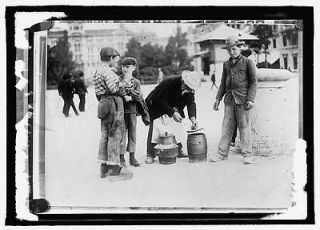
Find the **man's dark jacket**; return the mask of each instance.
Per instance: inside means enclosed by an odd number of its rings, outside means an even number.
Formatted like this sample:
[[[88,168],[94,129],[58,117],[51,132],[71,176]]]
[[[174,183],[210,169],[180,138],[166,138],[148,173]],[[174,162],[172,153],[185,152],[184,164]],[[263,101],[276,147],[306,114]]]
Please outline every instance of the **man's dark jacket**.
[[[75,93],[81,95],[85,95],[87,92],[87,88],[83,79],[77,79],[75,83]]]
[[[189,118],[196,117],[196,107],[194,95],[193,93],[187,93],[182,95],[182,76],[173,76],[165,79],[153,90],[150,93],[145,100],[148,107],[149,112],[151,120],[157,119],[166,113],[170,117],[172,117],[175,111],[175,107],[184,119],[185,117],[183,109],[187,106],[187,109]]]
[[[220,87],[217,94],[216,99],[221,100],[225,95],[224,102],[227,104],[234,100],[236,104],[243,104],[247,101],[254,101],[256,95],[257,87],[256,68],[253,62],[249,59],[241,55],[240,56],[233,65],[231,57],[228,61],[223,63],[223,70]]]
[[[59,95],[60,93],[63,98],[73,98],[73,96],[74,86],[70,80],[70,79],[66,80],[63,80],[59,82],[58,87],[58,89]]]

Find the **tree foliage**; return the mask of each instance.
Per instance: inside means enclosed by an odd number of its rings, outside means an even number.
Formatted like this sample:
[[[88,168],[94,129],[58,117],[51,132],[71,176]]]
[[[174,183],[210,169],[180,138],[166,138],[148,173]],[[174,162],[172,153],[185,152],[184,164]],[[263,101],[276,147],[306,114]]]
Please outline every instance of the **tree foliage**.
[[[138,62],[138,75],[141,74],[140,78],[146,77],[147,78],[156,78],[158,74],[158,68],[161,68],[164,74],[168,76],[168,75],[179,74],[182,70],[191,68],[191,63],[190,65],[192,59],[188,57],[188,54],[185,48],[186,44],[187,44],[186,33],[182,33],[179,26],[175,35],[169,37],[168,42],[165,48],[157,44],[147,43],[142,46],[136,38],[132,38],[127,45],[127,51],[124,56],[131,57],[135,57]]]
[[[76,63],[72,60],[72,54],[69,50],[69,45],[68,40],[66,34],[65,36],[59,39],[56,45],[52,47],[48,47],[47,71],[47,80],[48,86],[58,85],[57,84],[64,74],[68,74],[73,72],[74,71],[76,67]]]
[[[256,26],[253,31],[252,34],[257,36],[260,40],[255,44],[256,46],[256,47],[260,48],[260,49],[264,47],[267,49],[270,44],[269,38],[270,38],[274,37],[274,33],[272,25],[264,24],[260,24]]]

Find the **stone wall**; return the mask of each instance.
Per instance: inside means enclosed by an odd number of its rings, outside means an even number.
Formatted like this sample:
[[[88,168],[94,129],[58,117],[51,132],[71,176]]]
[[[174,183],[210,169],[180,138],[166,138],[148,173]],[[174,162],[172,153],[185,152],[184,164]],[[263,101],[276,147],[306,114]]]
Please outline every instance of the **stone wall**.
[[[258,69],[258,88],[255,102],[255,106],[252,112],[252,128],[253,150],[255,154],[267,156],[281,154],[287,154],[294,150],[295,144],[298,138],[298,122],[299,98],[298,75],[285,70],[279,70],[269,69],[270,71],[263,69]],[[270,73],[274,75],[274,78],[270,78]]]

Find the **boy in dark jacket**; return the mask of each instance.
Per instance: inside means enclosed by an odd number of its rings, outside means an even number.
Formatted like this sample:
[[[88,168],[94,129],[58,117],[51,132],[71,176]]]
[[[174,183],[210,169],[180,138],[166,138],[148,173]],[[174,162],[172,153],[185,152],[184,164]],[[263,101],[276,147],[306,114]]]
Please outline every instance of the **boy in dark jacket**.
[[[129,58],[124,58],[121,62],[122,70],[123,74],[120,78],[120,82],[124,85],[126,94],[124,97],[124,113],[125,125],[128,139],[127,148],[126,150],[129,152],[130,156],[129,161],[130,165],[137,167],[141,164],[135,159],[136,143],[136,136],[137,114],[137,106],[138,100],[142,98],[142,95],[140,87],[140,81],[132,76],[133,72],[135,71],[137,62],[135,58]],[[125,161],[124,154],[120,154],[120,161],[122,165],[125,165]]]
[[[223,48],[228,50],[230,58],[223,65],[223,70],[221,82],[216,98],[213,109],[217,111],[221,100],[224,96],[224,116],[222,128],[222,135],[218,147],[218,152],[210,159],[212,162],[216,162],[228,159],[228,155],[232,136],[234,133],[235,127],[238,127],[240,135],[241,144],[241,149],[244,159],[244,164],[249,164],[253,163],[253,159],[251,133],[251,116],[250,111],[253,107],[257,89],[256,69],[254,63],[249,59],[243,56],[240,49],[244,42],[240,41],[235,36],[226,40],[226,44]]]

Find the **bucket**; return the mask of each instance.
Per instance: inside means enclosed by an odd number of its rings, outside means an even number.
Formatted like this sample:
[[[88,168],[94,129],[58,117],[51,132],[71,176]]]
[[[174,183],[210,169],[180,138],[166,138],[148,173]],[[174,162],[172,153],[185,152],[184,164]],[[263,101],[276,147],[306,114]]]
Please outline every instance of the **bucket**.
[[[172,164],[176,163],[176,157],[178,154],[178,146],[176,143],[175,136],[172,134],[168,134],[166,131],[165,135],[160,135],[159,138],[159,143],[154,147],[156,155],[158,155],[160,165],[161,164]]]
[[[188,134],[187,141],[187,149],[190,163],[205,162],[207,161],[207,141],[206,137],[204,133],[190,133],[192,134]]]

